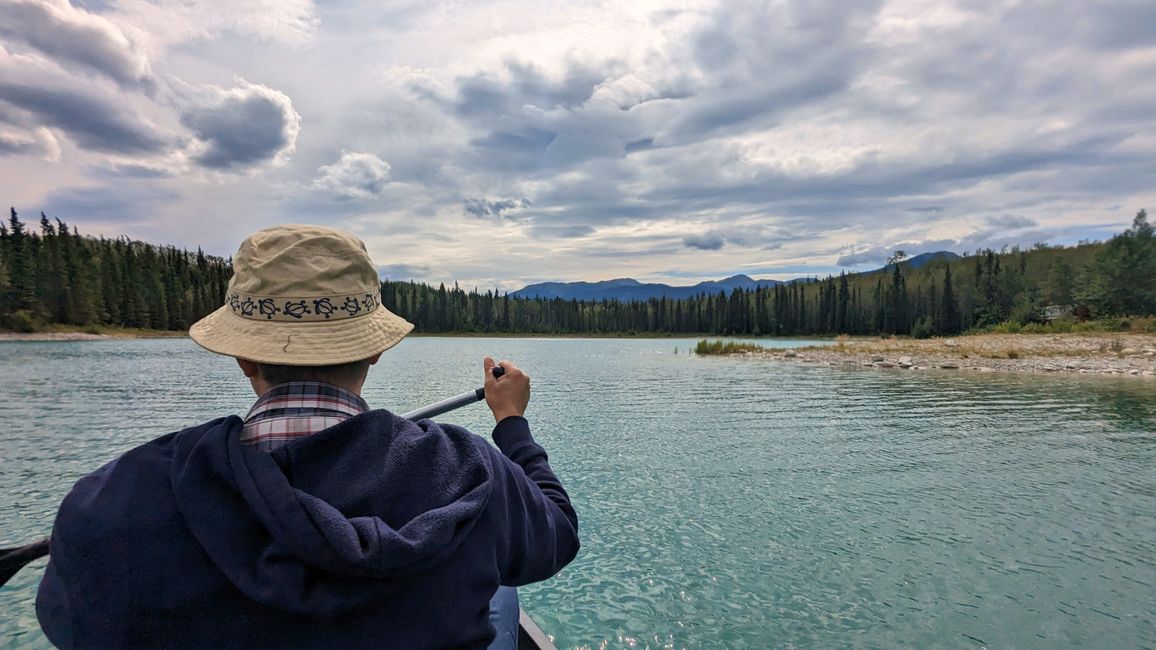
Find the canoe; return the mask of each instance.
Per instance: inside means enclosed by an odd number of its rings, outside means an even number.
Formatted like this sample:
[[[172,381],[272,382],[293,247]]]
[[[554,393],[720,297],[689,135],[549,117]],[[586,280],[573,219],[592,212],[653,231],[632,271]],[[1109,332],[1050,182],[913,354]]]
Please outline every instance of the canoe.
[[[520,610],[519,617],[518,650],[556,650],[555,646],[547,636],[524,610]]]

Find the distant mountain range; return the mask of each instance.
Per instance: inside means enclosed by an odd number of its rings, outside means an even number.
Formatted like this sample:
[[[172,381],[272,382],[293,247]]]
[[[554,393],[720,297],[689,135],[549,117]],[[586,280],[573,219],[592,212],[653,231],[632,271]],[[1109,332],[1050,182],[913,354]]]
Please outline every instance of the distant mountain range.
[[[945,260],[952,261],[962,259],[958,254],[948,251],[940,251],[934,252],[924,253],[903,261],[902,264],[914,268],[920,268],[936,261]],[[890,268],[890,264],[880,269],[876,269],[876,271]]]
[[[730,293],[737,288],[747,290],[808,281],[815,278],[798,278],[786,281],[768,279],[756,280],[742,273],[717,281],[707,281],[689,286],[675,286],[659,283],[644,283],[628,278],[623,278],[594,282],[549,282],[532,284],[510,293],[511,297],[599,301],[603,300],[644,301],[653,298],[686,299],[702,294]],[[903,265],[919,268],[935,261],[960,259],[955,253],[942,251],[931,253],[925,253],[904,261]],[[891,268],[886,266],[866,273],[876,272]]]

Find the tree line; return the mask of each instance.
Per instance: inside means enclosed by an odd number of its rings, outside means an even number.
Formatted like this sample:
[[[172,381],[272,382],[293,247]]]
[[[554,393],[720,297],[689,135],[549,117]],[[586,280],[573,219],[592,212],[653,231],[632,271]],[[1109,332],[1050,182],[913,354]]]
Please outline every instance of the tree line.
[[[418,333],[639,334],[774,336],[854,334],[949,335],[1002,323],[1026,324],[1046,320],[1046,307],[1075,319],[1156,314],[1156,237],[1142,209],[1129,229],[1102,243],[1085,243],[1072,247],[1033,246],[1030,250],[981,250],[957,260],[941,260],[916,268],[897,255],[883,270],[725,293],[703,294],[687,299],[654,298],[644,301],[590,301],[513,297],[507,292],[388,280],[382,281],[382,301],[387,308],[415,323]],[[134,241],[84,237],[59,220],[52,224],[42,213],[39,233],[27,231],[13,210],[7,227],[0,223],[0,325],[17,330],[39,321],[75,325],[101,324],[181,330],[220,305],[231,271],[229,260]]]
[[[1105,243],[1085,243],[1072,247],[1054,247],[1038,244],[1029,250],[980,250],[961,259],[937,261],[917,269],[897,258],[880,272],[834,275],[826,279],[696,296],[682,301],[656,297],[645,301],[589,301],[511,297],[507,292],[474,290],[386,280],[383,284],[383,302],[389,309],[415,323],[417,331],[433,333],[477,332],[482,333],[594,334],[653,333],[698,335],[777,336],[850,334],[949,335],[1002,323],[1026,324],[1045,321],[1048,305],[1073,319],[1156,314],[1156,240],[1144,210],[1139,211],[1129,229]]]
[[[82,326],[103,325],[180,331],[220,306],[232,269],[227,260],[169,246],[158,246],[125,238],[110,239],[81,236],[77,229],[58,219],[51,221],[41,212],[38,232],[21,221],[14,207],[6,224],[0,221],[0,328],[31,332],[47,324]]]

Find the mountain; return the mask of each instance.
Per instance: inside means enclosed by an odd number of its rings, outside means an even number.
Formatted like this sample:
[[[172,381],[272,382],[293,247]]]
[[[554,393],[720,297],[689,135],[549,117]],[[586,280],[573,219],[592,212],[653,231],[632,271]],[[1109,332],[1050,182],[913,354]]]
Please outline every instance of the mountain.
[[[675,299],[689,298],[700,294],[729,293],[736,288],[749,290],[761,287],[771,287],[782,283],[777,280],[757,280],[741,274],[716,281],[706,281],[690,286],[674,286],[657,283],[642,283],[634,279],[624,278],[595,282],[551,282],[532,284],[511,293],[511,297],[530,298],[560,298],[564,299],[638,301],[664,297]]]
[[[642,283],[629,277],[595,282],[549,282],[532,284],[510,293],[510,297],[531,298],[593,300],[643,301],[652,298],[686,299],[702,294],[730,293],[736,288],[749,290],[757,288],[811,281],[817,278],[808,277],[792,279],[784,282],[770,279],[756,280],[746,275],[740,274],[716,281],[706,281],[690,286],[674,286],[658,283]],[[948,251],[939,251],[920,254],[901,262],[907,268],[918,269],[937,261],[949,261],[961,259],[959,255]],[[889,265],[862,274],[891,270]]]
[[[937,261],[952,261],[961,259],[961,256],[953,252],[947,251],[938,251],[934,252],[922,253],[904,261],[903,264],[907,265],[912,268],[918,269]]]
[[[948,262],[962,259],[960,255],[949,251],[939,251],[933,252],[923,253],[899,262],[906,268],[911,269],[919,269],[938,261],[946,261]],[[869,274],[892,270],[892,264],[888,264],[882,267],[867,271],[858,272],[862,274]]]

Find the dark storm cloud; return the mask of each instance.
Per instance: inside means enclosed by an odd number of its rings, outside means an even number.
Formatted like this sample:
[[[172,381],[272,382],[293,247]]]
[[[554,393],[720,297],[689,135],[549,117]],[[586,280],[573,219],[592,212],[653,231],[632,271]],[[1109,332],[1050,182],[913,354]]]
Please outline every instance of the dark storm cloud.
[[[683,238],[683,243],[686,247],[701,250],[719,250],[725,246],[726,240],[720,235],[716,233],[703,233],[705,234],[687,236]]]
[[[271,160],[294,147],[299,127],[299,118],[287,96],[266,87],[246,84],[241,88],[232,90],[204,104],[187,109],[181,116],[181,123],[192,131],[205,146],[205,150],[196,156],[197,162],[208,169],[227,170],[254,166]]]
[[[145,154],[162,152],[171,146],[172,141],[120,102],[96,92],[89,94],[74,90],[18,83],[0,80],[0,101],[33,114],[33,119],[40,124],[61,129],[82,147],[105,152],[128,154]]]
[[[64,67],[76,66],[108,77],[123,86],[151,90],[154,86],[146,57],[139,45],[130,40],[116,24],[96,14],[64,3],[41,0],[16,0],[0,3],[0,35],[38,50],[57,61]]]

